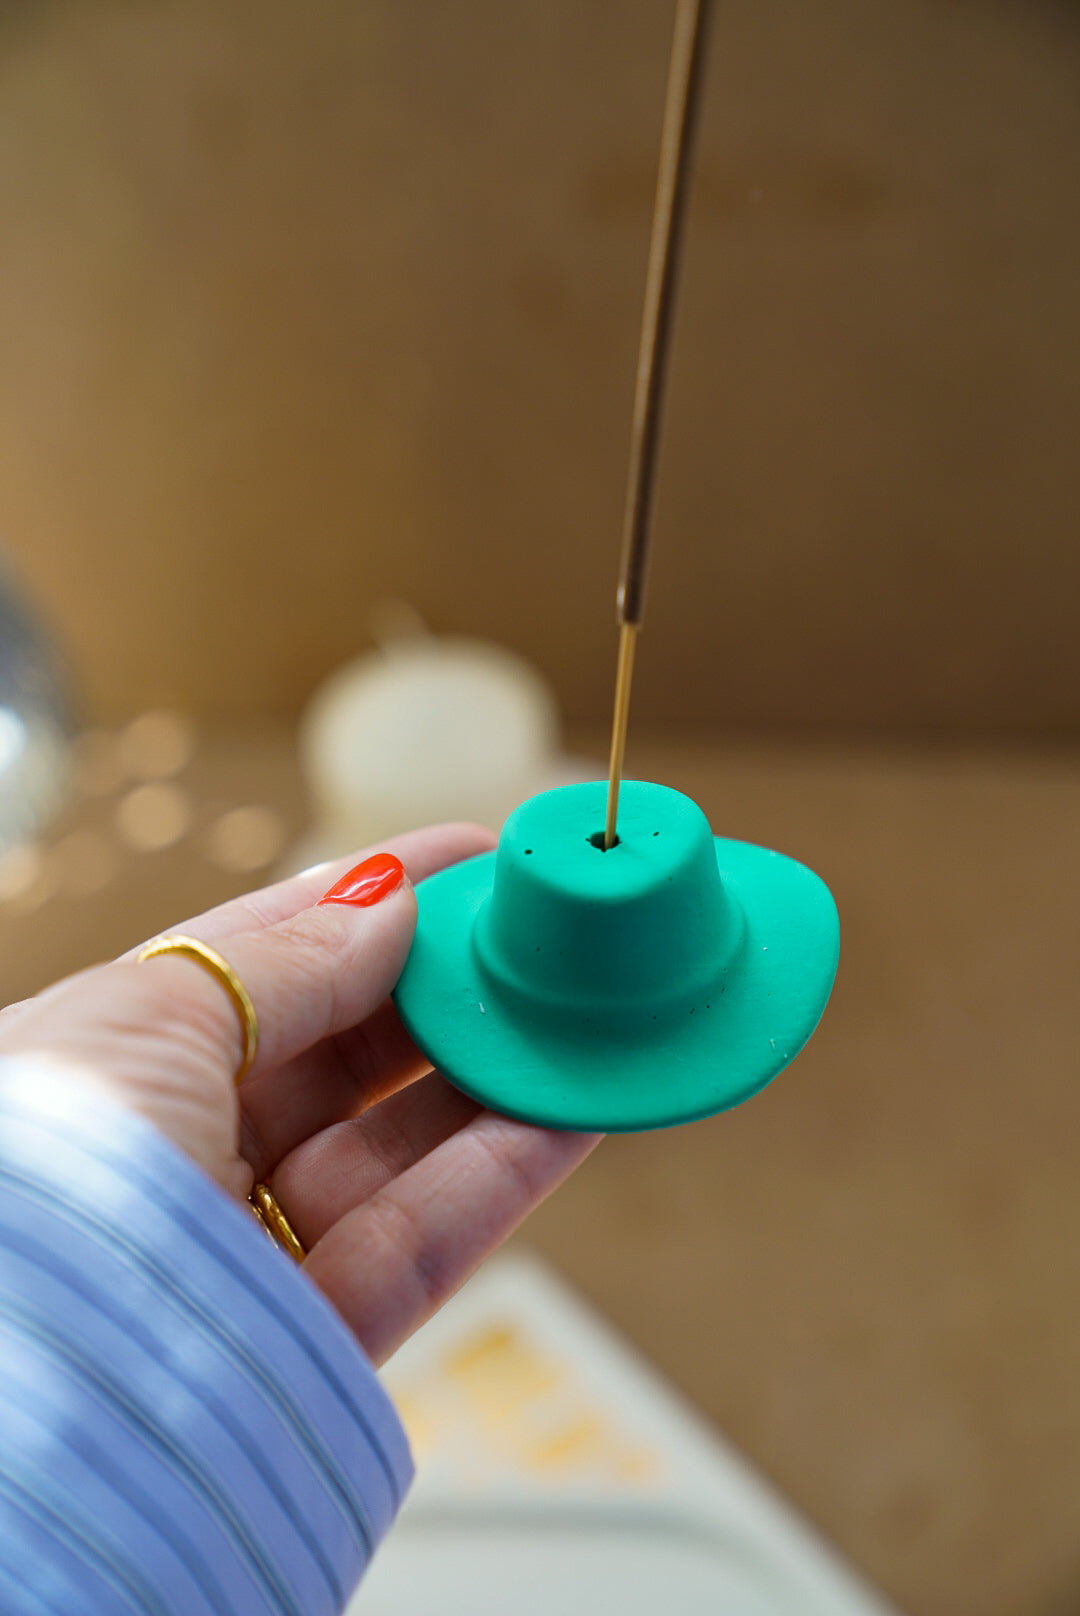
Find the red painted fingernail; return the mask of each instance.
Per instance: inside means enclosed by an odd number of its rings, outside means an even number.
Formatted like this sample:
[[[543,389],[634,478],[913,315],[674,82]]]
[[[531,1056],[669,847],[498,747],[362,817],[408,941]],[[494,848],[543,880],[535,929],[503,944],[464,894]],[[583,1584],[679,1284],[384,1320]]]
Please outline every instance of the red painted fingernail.
[[[333,903],[364,907],[374,905],[395,891],[402,883],[405,873],[401,861],[392,854],[380,853],[367,859],[351,870],[330,888],[319,901],[319,905]]]

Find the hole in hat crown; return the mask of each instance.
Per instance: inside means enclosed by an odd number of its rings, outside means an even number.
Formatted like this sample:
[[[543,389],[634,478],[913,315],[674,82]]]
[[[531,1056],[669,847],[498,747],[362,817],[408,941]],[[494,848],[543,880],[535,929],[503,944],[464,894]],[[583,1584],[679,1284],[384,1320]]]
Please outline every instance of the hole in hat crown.
[[[596,782],[533,798],[508,819],[499,843],[491,892],[476,917],[473,936],[475,956],[490,984],[542,1009],[612,1010],[631,1018],[652,1015],[696,997],[728,967],[743,933],[743,915],[720,881],[713,836],[702,810],[678,792],[642,782],[625,782],[620,812],[619,860],[596,859],[605,834],[583,828],[598,819],[607,787]]]
[[[610,851],[606,846],[606,830],[599,830],[591,835],[587,838],[591,846],[603,852]],[[616,834],[612,843],[613,848],[620,844],[620,837]]]

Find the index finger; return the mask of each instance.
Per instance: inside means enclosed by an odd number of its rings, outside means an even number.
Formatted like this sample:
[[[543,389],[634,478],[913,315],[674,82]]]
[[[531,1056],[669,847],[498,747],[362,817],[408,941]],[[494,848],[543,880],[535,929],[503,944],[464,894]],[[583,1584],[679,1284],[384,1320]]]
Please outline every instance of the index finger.
[[[390,852],[401,860],[410,881],[414,884],[448,865],[493,848],[497,838],[485,827],[465,822],[451,822],[408,832],[311,868],[279,882],[242,895],[168,929],[211,943],[244,932],[258,931],[293,916],[312,906],[340,877],[376,851]],[[138,944],[119,958],[133,959],[142,945]]]

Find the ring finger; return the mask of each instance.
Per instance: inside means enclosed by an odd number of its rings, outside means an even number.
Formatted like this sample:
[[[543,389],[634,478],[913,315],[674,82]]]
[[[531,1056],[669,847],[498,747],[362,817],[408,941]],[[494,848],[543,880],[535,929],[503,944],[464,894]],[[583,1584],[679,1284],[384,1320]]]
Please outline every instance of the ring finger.
[[[338,1124],[309,1139],[288,1154],[271,1176],[270,1187],[308,1251],[341,1219],[473,1120],[484,1108],[448,1084],[438,1073],[431,1073],[405,1090],[382,1101],[360,1116]]]

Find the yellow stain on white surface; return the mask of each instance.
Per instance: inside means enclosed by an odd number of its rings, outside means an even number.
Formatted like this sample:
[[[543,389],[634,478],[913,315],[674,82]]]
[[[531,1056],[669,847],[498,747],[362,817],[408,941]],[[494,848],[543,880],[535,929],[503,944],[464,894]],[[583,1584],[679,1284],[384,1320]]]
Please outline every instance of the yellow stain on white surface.
[[[530,1460],[533,1468],[563,1470],[594,1465],[608,1457],[609,1432],[607,1423],[594,1413],[588,1413],[571,1419],[560,1428],[530,1446]]]
[[[426,1372],[416,1373],[393,1392],[416,1455],[425,1463],[446,1461],[466,1484],[494,1466],[501,1471],[550,1484],[572,1481],[638,1489],[656,1482],[664,1470],[661,1456],[622,1424],[587,1385],[573,1362],[561,1358],[514,1322],[492,1322],[465,1335]]]
[[[565,1369],[537,1352],[514,1326],[498,1325],[487,1329],[448,1354],[444,1361],[446,1375],[461,1386],[470,1399],[495,1419],[509,1418],[526,1403],[533,1403],[553,1390],[565,1376]]]
[[[564,1426],[527,1447],[527,1467],[532,1473],[556,1476],[594,1479],[636,1487],[648,1484],[658,1478],[662,1469],[658,1455],[648,1447],[636,1443],[604,1413],[596,1410],[568,1418]]]
[[[620,1458],[615,1470],[616,1479],[620,1482],[635,1487],[647,1485],[656,1481],[662,1475],[663,1469],[659,1454],[653,1449],[643,1445],[627,1449]]]

